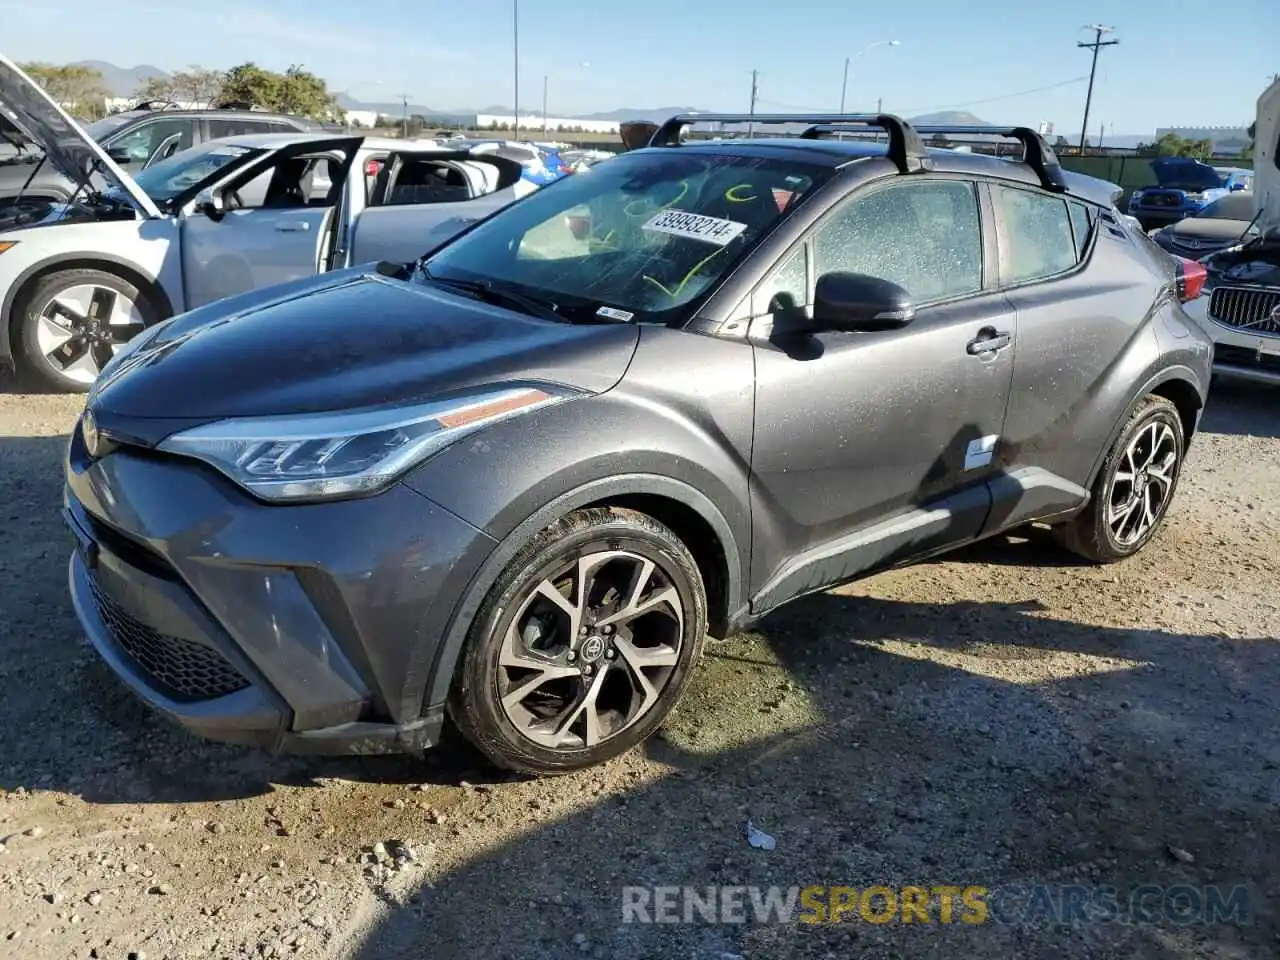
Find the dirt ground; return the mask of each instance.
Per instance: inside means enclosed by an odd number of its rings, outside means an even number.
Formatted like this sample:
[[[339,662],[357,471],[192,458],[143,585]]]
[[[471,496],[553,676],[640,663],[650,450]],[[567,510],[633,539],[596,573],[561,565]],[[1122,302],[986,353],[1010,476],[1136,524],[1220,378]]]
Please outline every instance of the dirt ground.
[[[25,396],[4,380],[0,404],[0,958],[352,957],[357,958],[847,958],[1259,958],[1280,955],[1280,724],[1280,597],[1280,390],[1216,387],[1167,528],[1139,559],[1106,568],[1083,567],[1038,541],[1000,541],[794,604],[746,635],[710,646],[689,695],[659,738],[608,766],[557,781],[499,780],[456,744],[422,759],[331,760],[287,758],[198,742],[153,716],[125,691],[80,637],[66,595],[68,539],[59,522],[61,447],[79,406],[78,397]],[[1114,885],[1122,901],[1138,885],[1247,888],[1247,908],[1237,923],[1181,924],[1159,915],[1128,922],[1059,924],[1028,913],[1020,923],[869,923],[855,911],[840,924],[623,923],[623,886],[979,885],[996,892],[1040,884]],[[777,839],[772,851],[750,847],[743,831],[748,819]]]

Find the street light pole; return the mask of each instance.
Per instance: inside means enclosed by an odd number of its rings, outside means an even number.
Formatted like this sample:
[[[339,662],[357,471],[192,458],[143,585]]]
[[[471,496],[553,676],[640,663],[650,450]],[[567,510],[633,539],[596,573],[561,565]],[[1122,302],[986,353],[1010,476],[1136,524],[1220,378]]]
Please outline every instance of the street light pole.
[[[902,41],[895,39],[878,41],[868,45],[855,53],[852,57],[845,57],[839,113],[844,114],[846,107],[847,85],[851,63],[857,60],[861,55],[869,50],[882,46],[900,46]]]
[[[520,117],[519,70],[519,0],[513,0],[513,29],[514,99],[514,139],[519,141]]]
[[[548,136],[548,93],[549,75],[544,73],[542,112],[542,131],[544,139]]]
[[[1083,156],[1087,137],[1088,123],[1099,52],[1102,47],[1119,44],[1118,40],[1102,41],[1102,35],[1114,32],[1113,27],[1096,24],[1091,24],[1084,28],[1095,32],[1095,39],[1091,42],[1077,42],[1078,48],[1092,48],[1092,62],[1082,124],[1079,147],[1079,153]]]

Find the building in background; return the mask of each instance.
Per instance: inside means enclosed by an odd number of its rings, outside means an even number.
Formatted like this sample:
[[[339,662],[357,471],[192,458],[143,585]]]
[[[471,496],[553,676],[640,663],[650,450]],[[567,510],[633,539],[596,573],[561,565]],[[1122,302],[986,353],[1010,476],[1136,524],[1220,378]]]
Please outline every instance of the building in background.
[[[545,122],[548,132],[618,133],[619,129],[619,122],[556,117],[548,117]],[[474,130],[509,130],[515,128],[515,115],[497,115],[482,114],[474,116]],[[519,125],[522,131],[537,132],[543,130],[544,120],[541,114],[521,114]]]

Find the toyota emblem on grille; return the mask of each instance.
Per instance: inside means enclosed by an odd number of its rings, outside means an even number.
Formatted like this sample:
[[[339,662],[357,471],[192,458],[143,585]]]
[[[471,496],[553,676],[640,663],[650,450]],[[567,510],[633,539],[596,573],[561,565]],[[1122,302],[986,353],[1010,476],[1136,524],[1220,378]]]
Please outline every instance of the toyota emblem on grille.
[[[95,419],[91,410],[86,409],[82,417],[81,426],[82,437],[86,450],[90,457],[97,457],[99,442],[99,435]]]

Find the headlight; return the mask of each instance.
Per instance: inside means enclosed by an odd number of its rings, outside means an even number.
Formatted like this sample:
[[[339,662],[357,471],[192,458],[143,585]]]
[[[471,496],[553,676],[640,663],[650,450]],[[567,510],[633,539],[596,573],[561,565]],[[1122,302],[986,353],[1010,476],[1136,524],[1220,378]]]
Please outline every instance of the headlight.
[[[522,385],[496,388],[453,399],[411,406],[288,416],[229,419],[175,434],[158,445],[161,451],[203,460],[261,499],[277,502],[333,498],[373,493],[387,486],[408,469],[457,440],[491,424],[581,395],[577,391],[546,385]]]
[[[1189,192],[1185,194],[1186,201],[1194,203],[1199,203],[1204,201],[1204,194],[1199,192]]]

